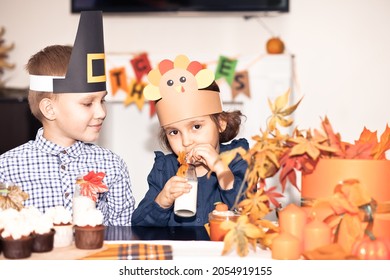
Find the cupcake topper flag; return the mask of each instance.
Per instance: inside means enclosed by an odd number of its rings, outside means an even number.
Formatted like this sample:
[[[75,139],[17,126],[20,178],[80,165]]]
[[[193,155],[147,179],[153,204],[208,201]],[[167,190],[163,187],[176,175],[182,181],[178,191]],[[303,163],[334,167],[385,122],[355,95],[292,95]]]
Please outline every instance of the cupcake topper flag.
[[[222,107],[219,92],[210,90],[198,90],[210,86],[214,80],[214,75],[211,70],[203,68],[202,64],[196,61],[191,61],[184,55],[178,55],[173,62],[167,59],[160,62],[157,68],[150,71],[148,77],[150,84],[145,87],[143,92],[146,99],[156,101],[156,109],[161,127],[190,118],[212,114],[222,112]]]
[[[106,91],[105,59],[104,48],[102,13],[101,11],[87,11],[81,12],[79,25],[69,64],[65,78],[61,76],[30,75],[30,90],[46,92],[61,93],[78,93],[91,92]]]

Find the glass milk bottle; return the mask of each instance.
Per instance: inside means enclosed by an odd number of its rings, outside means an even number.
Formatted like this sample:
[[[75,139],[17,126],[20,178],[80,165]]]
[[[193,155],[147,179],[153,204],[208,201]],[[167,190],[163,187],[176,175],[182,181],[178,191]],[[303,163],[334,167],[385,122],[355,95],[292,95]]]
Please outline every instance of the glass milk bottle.
[[[73,211],[73,224],[76,224],[78,219],[80,218],[80,214],[82,216],[86,211],[87,210],[92,208],[92,209],[96,208],[96,202],[92,200],[92,199],[88,197],[83,195],[81,192],[81,187],[80,185],[76,183],[75,185],[73,199],[73,207],[72,205]]]
[[[186,174],[186,178],[188,179],[188,183],[192,185],[192,187],[189,193],[185,193],[183,194],[175,200],[174,207],[174,212],[177,216],[186,217],[191,217],[195,215],[196,214],[197,202],[198,183],[195,166],[191,164],[190,163]]]

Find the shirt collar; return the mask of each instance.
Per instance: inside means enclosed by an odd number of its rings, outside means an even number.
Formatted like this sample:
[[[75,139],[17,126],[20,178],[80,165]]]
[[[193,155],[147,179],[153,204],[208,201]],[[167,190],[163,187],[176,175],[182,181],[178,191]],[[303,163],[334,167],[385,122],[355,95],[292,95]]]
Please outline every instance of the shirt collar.
[[[65,153],[72,157],[78,157],[84,149],[85,145],[84,143],[80,141],[76,141],[72,146],[64,148],[50,141],[43,137],[43,128],[40,128],[37,133],[36,138],[34,143],[37,148],[38,149],[50,154],[57,156],[61,153]]]

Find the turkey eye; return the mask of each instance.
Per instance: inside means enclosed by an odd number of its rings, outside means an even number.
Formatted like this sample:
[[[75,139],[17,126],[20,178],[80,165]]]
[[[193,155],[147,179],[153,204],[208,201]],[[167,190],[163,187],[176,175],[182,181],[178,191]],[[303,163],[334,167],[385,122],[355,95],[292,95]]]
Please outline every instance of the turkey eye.
[[[186,77],[182,76],[181,78],[180,76],[180,81],[181,83],[185,83],[186,81]]]
[[[172,86],[174,84],[173,80],[168,80],[167,83],[168,86]]]

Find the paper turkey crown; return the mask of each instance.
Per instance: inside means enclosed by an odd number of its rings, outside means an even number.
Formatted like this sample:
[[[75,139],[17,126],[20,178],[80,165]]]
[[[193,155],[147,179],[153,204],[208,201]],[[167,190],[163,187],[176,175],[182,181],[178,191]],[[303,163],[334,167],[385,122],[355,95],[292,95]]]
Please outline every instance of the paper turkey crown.
[[[103,28],[102,11],[85,11],[81,12],[78,30],[65,77],[37,75],[30,75],[30,90],[58,93],[78,93],[91,92],[106,91],[105,59],[104,48]]]
[[[156,68],[151,70],[148,75],[149,84],[144,88],[143,93],[146,99],[156,101],[156,110],[161,127],[169,125],[176,122],[195,117],[203,116],[222,112],[222,107],[219,92],[210,90],[199,90],[210,86],[214,80],[214,73],[210,70],[204,68],[202,64],[196,61],[190,61],[188,57],[184,55],[178,55],[174,61],[166,59],[160,62]]]

